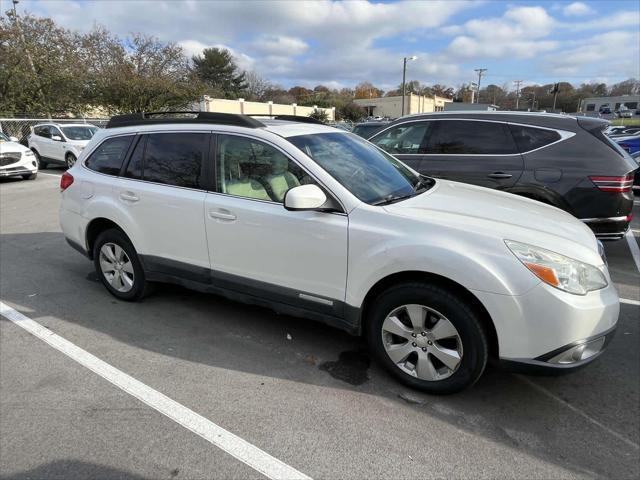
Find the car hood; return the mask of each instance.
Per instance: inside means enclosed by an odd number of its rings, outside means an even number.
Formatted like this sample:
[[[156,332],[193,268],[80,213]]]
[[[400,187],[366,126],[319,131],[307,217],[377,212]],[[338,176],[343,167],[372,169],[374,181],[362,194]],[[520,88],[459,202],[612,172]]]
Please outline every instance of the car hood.
[[[21,144],[16,142],[15,142],[0,142],[0,153],[18,152],[22,152],[30,150]]]
[[[422,221],[439,224],[446,228],[453,228],[463,232],[496,237],[501,241],[507,239],[521,242],[544,248],[589,263],[600,262],[598,253],[598,243],[593,233],[585,224],[563,210],[526,198],[495,190],[446,180],[438,180],[435,186],[425,193],[385,207],[389,213]]]

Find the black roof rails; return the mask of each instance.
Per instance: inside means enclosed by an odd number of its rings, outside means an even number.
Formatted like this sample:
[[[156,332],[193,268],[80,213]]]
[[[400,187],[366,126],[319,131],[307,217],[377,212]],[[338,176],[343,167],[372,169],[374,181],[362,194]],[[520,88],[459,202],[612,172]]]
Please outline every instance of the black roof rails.
[[[266,117],[271,118],[277,120],[281,120],[297,122],[301,123],[320,124],[324,125],[323,122],[311,117],[306,116],[286,115],[287,114],[279,115],[257,114],[249,116],[256,117]]]
[[[213,112],[183,111],[170,111],[166,112],[145,112],[112,116],[107,124],[105,128],[112,128],[128,126],[162,124],[176,124],[208,123],[230,125],[252,128],[263,128],[265,125],[255,119],[245,115]]]

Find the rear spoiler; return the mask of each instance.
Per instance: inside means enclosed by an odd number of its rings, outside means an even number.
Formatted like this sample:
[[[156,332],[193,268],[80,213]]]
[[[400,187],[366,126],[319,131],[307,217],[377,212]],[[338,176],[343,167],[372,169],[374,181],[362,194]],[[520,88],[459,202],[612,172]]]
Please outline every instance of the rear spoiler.
[[[576,117],[579,125],[585,130],[591,133],[595,134],[602,131],[610,125],[609,121],[597,118],[579,116],[581,117]]]

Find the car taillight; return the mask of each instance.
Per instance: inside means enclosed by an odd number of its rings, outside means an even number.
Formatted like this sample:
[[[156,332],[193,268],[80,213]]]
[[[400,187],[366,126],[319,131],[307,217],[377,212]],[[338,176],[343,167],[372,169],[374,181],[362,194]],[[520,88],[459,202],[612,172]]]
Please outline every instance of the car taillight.
[[[74,178],[70,173],[66,172],[61,176],[60,184],[60,188],[62,192],[63,191],[73,184],[74,180]]]
[[[602,191],[609,192],[615,192],[619,193],[631,191],[633,183],[633,174],[622,176],[589,176],[590,180]]]

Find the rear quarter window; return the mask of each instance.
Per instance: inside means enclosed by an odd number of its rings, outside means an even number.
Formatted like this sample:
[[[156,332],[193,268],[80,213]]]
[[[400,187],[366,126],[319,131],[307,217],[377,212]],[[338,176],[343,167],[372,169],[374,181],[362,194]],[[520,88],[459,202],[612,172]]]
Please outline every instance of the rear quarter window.
[[[523,153],[543,147],[555,142],[561,139],[561,135],[557,131],[520,125],[509,124],[509,128],[517,145],[520,152]]]
[[[122,166],[124,158],[133,138],[133,135],[128,135],[109,138],[102,142],[90,155],[85,162],[86,167],[97,172],[110,175],[118,175]]]

